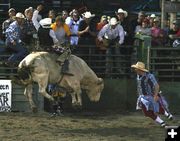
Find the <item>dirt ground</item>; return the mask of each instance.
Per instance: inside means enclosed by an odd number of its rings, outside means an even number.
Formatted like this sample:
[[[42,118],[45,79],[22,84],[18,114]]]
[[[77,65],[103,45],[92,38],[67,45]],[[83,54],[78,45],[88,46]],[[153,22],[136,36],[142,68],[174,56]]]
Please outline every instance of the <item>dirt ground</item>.
[[[77,113],[65,113],[65,115],[60,117],[55,117],[51,118],[49,113],[42,112],[37,114],[29,113],[0,113],[0,140],[3,141],[164,141],[165,137],[166,130],[155,123],[148,118],[144,117],[141,112],[129,113],[122,113],[116,112],[112,113],[108,112],[104,114],[104,113],[85,112]],[[163,118],[170,125],[180,125],[180,119],[177,115],[175,121],[168,121],[167,119]]]

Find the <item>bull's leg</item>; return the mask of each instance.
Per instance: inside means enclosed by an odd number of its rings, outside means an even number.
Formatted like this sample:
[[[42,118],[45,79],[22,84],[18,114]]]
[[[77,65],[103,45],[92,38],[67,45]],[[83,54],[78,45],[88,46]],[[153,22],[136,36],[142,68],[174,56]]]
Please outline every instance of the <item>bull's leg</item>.
[[[54,101],[54,98],[46,92],[46,90],[48,83],[48,76],[49,75],[45,76],[40,79],[39,79],[38,83],[39,87],[39,93],[51,101]]]
[[[77,90],[77,88],[73,90],[74,91],[70,93],[72,98],[72,105],[75,106],[82,106],[82,101],[81,94],[81,90],[79,87]]]
[[[76,92],[77,98],[77,104],[81,106],[82,106],[82,100],[81,96],[82,90],[81,92],[80,86]]]
[[[30,84],[25,87],[24,95],[27,97],[30,104],[30,106],[33,112],[37,112],[37,108],[33,100],[32,96],[33,88],[32,84]]]
[[[60,84],[59,85],[66,88],[69,94],[71,94],[72,100],[72,105],[75,106],[82,106],[81,93],[80,82],[74,78],[73,77],[65,76],[64,77]]]

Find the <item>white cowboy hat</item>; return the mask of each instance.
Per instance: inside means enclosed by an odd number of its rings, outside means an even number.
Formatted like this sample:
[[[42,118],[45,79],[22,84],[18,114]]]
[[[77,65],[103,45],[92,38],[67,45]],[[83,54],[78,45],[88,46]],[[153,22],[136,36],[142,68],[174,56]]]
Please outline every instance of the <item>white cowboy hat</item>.
[[[126,16],[127,18],[128,14],[127,11],[126,11],[121,8],[120,7],[116,13],[118,14],[119,13],[123,13],[125,18]]]
[[[152,21],[155,22],[160,22],[160,21],[159,17],[157,17]]]
[[[52,19],[50,18],[45,18],[41,20],[40,20],[39,24],[44,28],[50,28],[50,27],[52,23]]]
[[[132,65],[131,64],[131,68],[133,68],[146,72],[150,72],[146,69],[145,68],[145,64],[142,62],[137,62],[136,64]]]
[[[12,11],[16,12],[17,11],[13,8],[10,8],[8,11],[8,13],[12,12]]]
[[[22,13],[18,12],[15,17],[18,18],[24,19],[25,17]]]
[[[112,17],[109,22],[110,25],[116,25],[118,22],[116,18],[114,17]]]
[[[150,17],[152,18],[156,18],[156,15],[155,14],[151,14]]]
[[[90,14],[92,13],[88,11],[86,12],[81,15],[85,18],[87,18],[87,19],[95,16],[95,14]]]

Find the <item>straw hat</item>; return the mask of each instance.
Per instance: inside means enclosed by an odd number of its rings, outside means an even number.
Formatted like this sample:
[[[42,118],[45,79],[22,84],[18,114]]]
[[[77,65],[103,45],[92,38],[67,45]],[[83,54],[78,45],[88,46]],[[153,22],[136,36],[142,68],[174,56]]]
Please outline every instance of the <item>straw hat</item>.
[[[142,62],[137,62],[136,64],[132,65],[131,64],[131,68],[137,69],[145,72],[150,72],[146,69],[145,68],[145,64]]]
[[[86,12],[81,15],[85,18],[87,18],[87,19],[95,16],[95,14],[90,14],[92,13],[88,11]]]
[[[126,11],[121,8],[119,8],[117,12],[116,13],[116,14],[121,13],[125,14],[124,15],[124,17],[127,17],[128,15],[127,11]]]
[[[15,17],[17,18],[24,19],[25,17],[22,13],[18,12]]]
[[[116,18],[114,17],[112,17],[109,22],[110,25],[116,25],[118,22]]]

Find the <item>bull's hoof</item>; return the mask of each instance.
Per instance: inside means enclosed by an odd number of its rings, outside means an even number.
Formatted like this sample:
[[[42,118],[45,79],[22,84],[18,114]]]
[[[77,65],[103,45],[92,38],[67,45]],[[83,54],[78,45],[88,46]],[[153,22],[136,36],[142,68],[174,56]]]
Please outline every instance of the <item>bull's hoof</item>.
[[[80,105],[75,104],[75,105],[72,106],[75,111],[81,111],[82,110],[82,106]]]
[[[54,101],[55,101],[53,97],[50,97],[49,100],[53,102]]]
[[[33,113],[37,113],[38,111],[37,107],[32,107],[32,111]]]

